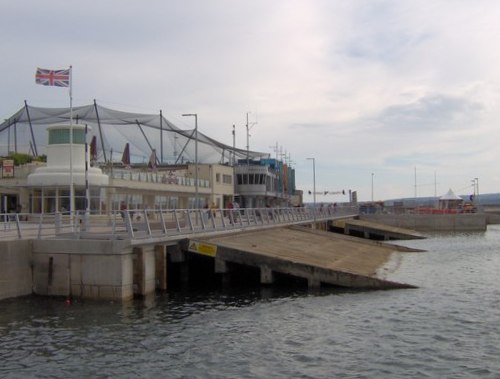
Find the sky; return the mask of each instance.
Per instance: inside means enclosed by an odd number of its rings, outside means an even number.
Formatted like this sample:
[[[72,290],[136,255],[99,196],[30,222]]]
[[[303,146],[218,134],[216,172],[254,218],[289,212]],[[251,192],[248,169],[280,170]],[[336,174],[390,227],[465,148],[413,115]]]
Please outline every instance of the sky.
[[[61,89],[36,85],[34,77],[37,67],[55,69],[73,67],[73,102],[75,106],[90,104],[95,99],[100,105],[125,111],[156,113],[161,109],[165,117],[182,129],[193,129],[192,119],[180,116],[184,113],[197,113],[199,131],[232,146],[232,125],[236,126],[236,146],[245,149],[247,142],[246,122],[248,113],[250,150],[284,154],[295,169],[297,187],[305,191],[304,200],[310,201],[315,182],[318,202],[340,202],[348,200],[347,195],[323,193],[356,190],[359,200],[382,200],[403,197],[444,195],[451,187],[457,194],[472,194],[474,183],[480,193],[500,193],[499,154],[500,80],[500,1],[492,0],[200,0],[100,0],[72,1],[0,0],[2,19],[0,25],[1,67],[4,72],[0,87],[0,117],[7,118],[23,106],[26,99],[30,105],[45,107],[69,107],[67,92]]]

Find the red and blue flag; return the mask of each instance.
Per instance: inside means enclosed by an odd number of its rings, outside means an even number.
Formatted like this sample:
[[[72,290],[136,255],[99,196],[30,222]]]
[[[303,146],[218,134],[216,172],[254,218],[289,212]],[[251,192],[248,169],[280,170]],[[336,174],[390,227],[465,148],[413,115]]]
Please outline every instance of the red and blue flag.
[[[44,85],[47,86],[68,87],[70,86],[70,69],[58,70],[53,70],[37,68],[36,75],[36,84]]]

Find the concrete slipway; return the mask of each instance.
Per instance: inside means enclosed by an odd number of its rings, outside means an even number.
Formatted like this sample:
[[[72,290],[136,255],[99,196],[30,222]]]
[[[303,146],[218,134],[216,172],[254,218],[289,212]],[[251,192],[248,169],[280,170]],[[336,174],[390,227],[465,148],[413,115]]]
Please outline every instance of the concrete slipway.
[[[292,226],[213,237],[188,240],[188,251],[214,257],[216,273],[231,273],[231,263],[260,267],[262,283],[272,283],[274,272],[300,277],[306,279],[310,287],[319,287],[321,283],[345,287],[379,289],[402,288],[413,288],[413,285],[393,282],[384,279],[380,273],[393,255],[416,250],[381,243],[302,227]]]

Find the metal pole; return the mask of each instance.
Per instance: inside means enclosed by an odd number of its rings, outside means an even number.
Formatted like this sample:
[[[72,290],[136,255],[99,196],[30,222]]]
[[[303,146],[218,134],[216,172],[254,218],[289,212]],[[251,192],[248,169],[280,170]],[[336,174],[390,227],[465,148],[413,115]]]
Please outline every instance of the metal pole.
[[[307,158],[307,160],[312,160],[313,164],[313,208],[313,217],[314,221],[313,228],[314,230],[316,226],[316,183],[315,164],[315,158]]]
[[[31,136],[33,145],[33,152],[35,156],[38,156],[35,138],[34,137],[33,129],[28,106],[26,99],[25,102],[25,107],[27,115],[28,120],[30,127]]]
[[[70,74],[70,85],[69,89],[70,101],[70,143],[69,152],[70,158],[69,156],[70,172],[70,218],[73,229],[74,226],[75,199],[74,187],[73,170],[73,159],[72,155],[73,151],[73,116],[72,93],[72,67],[71,65],[69,70]]]
[[[414,188],[415,208],[417,205],[417,169],[415,165],[414,172]]]
[[[233,123],[232,137],[233,135],[233,144],[232,161],[232,166],[236,165],[235,164],[235,126]]]
[[[371,173],[371,200],[373,203],[374,199],[374,173]]]
[[[17,145],[17,123],[15,119],[14,122],[14,150],[16,154],[18,152]]]
[[[199,209],[198,198],[198,184],[199,186],[198,179],[198,131],[197,114],[195,114],[195,171],[196,169],[195,176],[195,199],[196,205]]]
[[[100,120],[96,102],[95,98],[94,101],[94,108],[96,113],[97,123],[98,125],[101,142],[101,144],[104,160],[107,164],[107,159],[105,147],[102,130]],[[113,160],[111,159],[110,159],[111,161]]]
[[[141,125],[137,119],[136,118],[136,123],[138,126],[149,147],[151,151],[152,154],[154,150],[154,149],[147,137]],[[156,156],[155,158],[155,163],[159,162],[158,161],[158,159]]]
[[[249,165],[249,123],[248,118],[249,112],[247,112],[246,115],[246,134],[247,144],[246,146],[247,150],[247,165]]]
[[[164,163],[163,162],[163,123],[162,110],[160,110],[160,164]]]
[[[87,204],[86,205],[86,212],[88,216],[90,213],[90,194],[88,178],[89,153],[88,150],[88,138],[87,140],[88,132],[88,127],[86,123],[85,128],[85,182],[86,200]]]
[[[189,114],[182,114],[183,117],[195,117],[195,208],[199,208],[198,199],[198,128],[197,115],[196,113],[193,113]]]
[[[475,178],[477,193],[477,200],[478,204],[480,203],[479,194],[479,178]]]

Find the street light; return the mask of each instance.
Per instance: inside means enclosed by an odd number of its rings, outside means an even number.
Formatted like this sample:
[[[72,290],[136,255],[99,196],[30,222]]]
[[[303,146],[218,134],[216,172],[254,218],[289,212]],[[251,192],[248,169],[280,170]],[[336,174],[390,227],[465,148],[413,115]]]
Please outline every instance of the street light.
[[[254,126],[257,124],[257,121],[253,122],[250,125],[249,122],[249,116],[250,112],[247,112],[246,115],[246,137],[247,143],[246,147],[247,151],[247,165],[249,165],[249,139],[250,135],[249,132],[252,128]]]
[[[313,211],[313,216],[314,222],[313,229],[315,228],[316,224],[316,184],[315,165],[315,158],[305,158],[308,160],[312,160],[313,166],[313,202],[314,206]]]
[[[371,173],[371,200],[373,203],[374,199],[374,173]]]
[[[198,199],[198,131],[197,114],[195,113],[191,113],[189,114],[182,114],[183,117],[194,117],[195,119],[195,208],[199,208]]]

